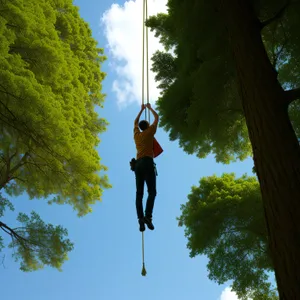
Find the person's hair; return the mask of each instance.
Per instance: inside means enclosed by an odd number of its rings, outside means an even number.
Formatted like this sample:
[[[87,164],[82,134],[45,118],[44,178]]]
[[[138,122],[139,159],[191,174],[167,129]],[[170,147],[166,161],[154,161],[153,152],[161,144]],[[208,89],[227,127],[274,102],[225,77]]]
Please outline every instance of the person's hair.
[[[149,126],[149,123],[145,120],[143,120],[139,122],[139,127],[142,131],[146,130]]]

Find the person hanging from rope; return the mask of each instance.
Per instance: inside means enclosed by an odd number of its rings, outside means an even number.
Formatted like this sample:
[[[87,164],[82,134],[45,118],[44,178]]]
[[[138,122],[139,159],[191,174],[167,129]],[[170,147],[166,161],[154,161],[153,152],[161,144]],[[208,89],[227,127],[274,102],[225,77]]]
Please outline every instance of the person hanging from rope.
[[[146,105],[143,104],[139,113],[134,122],[134,139],[136,146],[137,154],[134,169],[136,180],[136,210],[141,233],[145,230],[145,223],[150,230],[154,230],[154,226],[152,222],[152,216],[156,193],[156,169],[153,157],[154,157],[153,150],[154,141],[156,141],[154,137],[157,129],[159,119],[158,115],[148,102]],[[151,111],[154,116],[154,122],[150,125],[148,121],[144,120],[139,122],[140,117],[146,107]],[[143,203],[144,185],[145,181],[148,189],[148,197],[145,212],[145,216],[143,210]]]

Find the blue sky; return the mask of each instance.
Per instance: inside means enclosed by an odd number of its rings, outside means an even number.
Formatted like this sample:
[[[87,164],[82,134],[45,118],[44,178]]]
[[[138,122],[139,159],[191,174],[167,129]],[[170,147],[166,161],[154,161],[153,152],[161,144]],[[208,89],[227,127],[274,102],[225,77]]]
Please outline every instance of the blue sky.
[[[62,225],[69,229],[69,237],[75,244],[75,248],[71,253],[61,272],[48,268],[34,273],[22,273],[15,262],[11,259],[9,250],[5,252],[4,266],[0,266],[2,275],[1,288],[2,299],[45,300],[83,299],[88,300],[104,299],[109,300],[137,300],[170,299],[174,300],[191,299],[219,300],[222,292],[229,284],[220,286],[208,279],[206,267],[207,261],[205,257],[190,258],[182,228],[178,227],[176,217],[180,215],[180,204],[185,203],[192,185],[196,185],[201,177],[215,174],[220,175],[224,172],[235,172],[239,175],[251,172],[253,162],[249,159],[242,163],[227,165],[217,164],[212,157],[201,160],[186,154],[178,147],[178,143],[169,141],[167,133],[159,128],[157,137],[165,151],[156,161],[158,168],[157,187],[158,191],[154,211],[154,223],[156,227],[154,232],[145,231],[145,252],[146,268],[148,273],[146,277],[141,277],[141,235],[138,229],[135,207],[135,185],[133,173],[129,169],[129,160],[135,156],[135,148],[132,136],[133,121],[139,109],[136,95],[139,91],[135,89],[136,85],[132,84],[130,91],[122,95],[120,90],[116,89],[116,83],[123,81],[122,75],[128,78],[130,74],[139,78],[134,72],[136,66],[131,68],[125,76],[116,66],[126,67],[126,56],[121,57],[122,61],[118,61],[116,49],[108,48],[108,41],[103,32],[104,28],[100,21],[104,12],[110,10],[113,1],[103,0],[76,0],[75,4],[79,6],[81,15],[90,25],[96,38],[108,57],[108,61],[104,64],[103,70],[108,73],[102,89],[107,95],[104,109],[99,110],[99,114],[110,122],[107,132],[102,135],[99,151],[103,164],[109,167],[108,175],[114,188],[104,192],[103,201],[95,205],[93,213],[83,218],[79,219],[69,206],[49,206],[42,200],[29,201],[26,195],[12,200],[17,210],[13,213],[8,213],[2,220],[11,226],[15,223],[14,219],[19,211],[30,213],[35,209],[45,221]],[[124,40],[135,38],[124,27]],[[128,40],[128,49],[134,45]],[[122,34],[122,25],[117,31]],[[118,21],[109,23],[117,26]],[[235,298],[223,297],[222,300]],[[120,0],[119,5],[125,4]],[[153,88],[155,96],[157,91]],[[127,95],[130,99],[126,102]]]

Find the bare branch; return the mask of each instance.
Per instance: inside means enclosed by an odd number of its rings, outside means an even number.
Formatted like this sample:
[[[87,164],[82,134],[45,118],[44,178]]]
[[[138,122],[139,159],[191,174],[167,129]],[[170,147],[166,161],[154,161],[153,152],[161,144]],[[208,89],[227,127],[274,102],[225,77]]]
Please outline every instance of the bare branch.
[[[274,16],[269,19],[265,21],[261,22],[261,29],[262,29],[270,24],[275,21],[281,19],[284,14],[287,8],[291,3],[291,0],[287,0],[285,4]]]
[[[285,91],[285,95],[288,105],[292,103],[294,101],[300,99],[300,87],[295,89]]]

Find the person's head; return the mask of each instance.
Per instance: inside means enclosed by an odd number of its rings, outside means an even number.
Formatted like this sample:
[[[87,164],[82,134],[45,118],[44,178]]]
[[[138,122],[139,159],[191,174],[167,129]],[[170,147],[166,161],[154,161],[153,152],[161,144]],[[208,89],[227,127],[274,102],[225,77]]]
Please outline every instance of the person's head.
[[[149,125],[148,121],[144,120],[143,120],[139,122],[139,127],[142,131],[146,130],[149,126]]]

